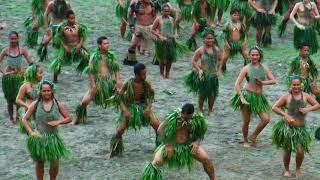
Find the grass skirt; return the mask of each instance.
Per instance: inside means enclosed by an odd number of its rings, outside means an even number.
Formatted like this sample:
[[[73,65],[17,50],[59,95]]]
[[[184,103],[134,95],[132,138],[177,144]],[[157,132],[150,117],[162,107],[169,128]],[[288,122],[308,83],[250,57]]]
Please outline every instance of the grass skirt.
[[[126,106],[128,110],[131,114],[131,118],[130,119],[127,127],[130,129],[134,129],[136,130],[142,128],[140,127],[145,127],[150,125],[150,117],[146,117],[144,116],[144,112],[146,105],[144,104],[130,104]],[[121,112],[120,116],[117,120],[117,123],[119,124],[126,120],[125,119],[123,112]]]
[[[250,16],[252,13],[252,9],[248,3],[248,1],[246,0],[245,1],[241,0],[234,0],[232,4],[231,9],[234,9],[235,8],[239,10],[240,17],[241,16]]]
[[[192,5],[179,5],[180,7],[181,12],[182,16],[182,20],[189,22],[191,22],[193,20],[192,11]]]
[[[83,105],[78,105],[76,108],[76,116],[77,122],[75,123],[82,123],[82,124],[86,123],[87,119],[87,109],[82,106]]]
[[[163,180],[162,173],[160,169],[156,167],[151,163],[148,163],[146,167],[144,168],[143,177],[142,175],[142,180]]]
[[[294,43],[294,48],[298,50],[299,49],[299,45],[304,42],[308,44],[310,48],[310,54],[313,54],[317,52],[319,48],[318,40],[317,39],[317,35],[314,27],[312,26],[308,27],[307,26],[305,30],[301,30],[295,26],[294,29],[294,35],[293,39]]]
[[[244,97],[247,101],[250,104],[248,105],[247,106],[247,110],[249,113],[256,114],[263,112],[270,112],[271,110],[271,106],[266,98],[266,96],[262,94],[256,94],[245,90],[243,91],[242,92]],[[231,100],[231,105],[234,109],[235,110],[243,110],[245,106],[241,102],[240,97],[239,95],[235,95]]]
[[[41,133],[42,137],[43,138],[37,138],[30,136],[28,138],[27,143],[27,147],[33,160],[37,161],[46,162],[56,161],[60,159],[61,158],[66,158],[70,155],[70,151],[66,149],[65,145],[60,137],[57,133]]]
[[[176,167],[180,169],[185,167],[189,167],[188,168],[190,172],[195,161],[194,155],[192,153],[190,144],[176,144],[172,146],[174,147],[174,153],[172,157],[168,158],[166,161],[167,165],[171,168]],[[158,151],[162,151],[164,157],[167,157],[167,152],[165,146],[166,145],[161,145],[156,149],[156,153]]]
[[[177,60],[177,47],[176,49],[177,44],[173,38],[169,38],[169,39],[165,41],[157,40],[155,42],[155,58],[159,60],[160,63],[165,64],[169,62],[176,62]]]
[[[220,10],[226,11],[228,9],[230,2],[230,0],[215,0],[216,8]]]
[[[312,140],[310,135],[306,129],[305,127],[301,127],[297,128],[296,127],[292,127],[287,124],[282,120],[281,120],[274,125],[272,131],[272,144],[274,144],[279,148],[281,148],[288,151],[292,151],[294,152],[296,151],[298,146],[302,146],[303,150],[309,153]]]
[[[77,71],[82,72],[84,69],[88,64],[89,54],[86,49],[82,48],[81,48],[79,52],[76,52],[76,48],[71,48],[70,51],[70,55],[66,54],[63,48],[62,47],[56,50],[56,58],[50,63],[49,68],[52,71],[57,74],[60,74],[62,65],[70,65],[75,62],[79,62],[78,66],[77,67]]]
[[[44,62],[43,61],[48,59],[48,46],[44,44],[41,43],[37,51],[37,55],[39,56],[40,62]]]
[[[105,108],[109,106],[110,105],[107,100],[111,98],[111,97],[115,92],[115,80],[108,80],[100,78],[96,78],[97,93],[93,100],[93,102],[97,105],[99,105]]]
[[[25,43],[27,47],[31,48],[37,46],[38,42],[39,31],[38,33],[38,31],[34,31],[33,29],[33,25],[32,20],[31,18],[27,18],[24,23],[25,29]]]
[[[209,97],[214,97],[215,100],[219,93],[219,81],[217,75],[214,75],[205,71],[203,74],[203,80],[200,80],[199,76],[197,71],[193,70],[193,71],[184,77],[184,83],[185,85],[188,89],[188,91],[193,93],[197,95],[205,100],[208,100]]]
[[[231,57],[235,56],[238,52],[241,53],[242,53],[242,47],[243,41],[241,40],[237,40],[239,41],[232,41],[228,42],[231,48],[230,49],[230,55]]]
[[[268,27],[272,26],[276,24],[276,17],[275,15],[271,15],[266,13],[258,13],[256,11],[251,19],[251,23],[255,28],[260,29],[267,27]]]
[[[109,149],[110,151],[110,155],[113,156],[118,155],[122,155],[124,151],[123,141],[122,138],[118,138],[114,136],[113,136],[110,141]]]
[[[16,98],[18,94],[20,87],[23,83],[24,79],[24,76],[20,75],[3,75],[2,80],[2,89],[5,97],[7,101],[7,103],[12,103],[16,104]]]

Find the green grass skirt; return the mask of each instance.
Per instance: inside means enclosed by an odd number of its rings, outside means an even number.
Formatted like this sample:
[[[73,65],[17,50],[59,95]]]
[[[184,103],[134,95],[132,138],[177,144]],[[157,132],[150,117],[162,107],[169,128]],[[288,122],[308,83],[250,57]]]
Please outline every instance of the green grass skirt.
[[[42,137],[43,138],[37,138],[30,136],[28,138],[27,143],[27,147],[31,156],[33,160],[37,161],[46,162],[56,161],[60,159],[61,158],[66,158],[70,155],[70,151],[66,149],[65,145],[60,137],[57,133],[41,133]]]
[[[298,146],[302,146],[303,150],[309,153],[312,140],[310,135],[306,129],[305,127],[300,127],[298,128],[292,127],[287,124],[282,120],[281,120],[274,125],[272,131],[272,144],[276,145],[279,148],[281,148],[288,151],[292,151],[294,152],[296,151]]]
[[[83,105],[78,105],[76,108],[76,118],[77,122],[75,123],[82,123],[82,124],[86,123],[87,119],[87,109],[82,106]]]
[[[140,179],[145,180],[163,180],[162,173],[160,169],[156,167],[151,163],[148,163],[144,169],[142,178]]]
[[[108,99],[112,98],[111,97],[115,92],[115,87],[116,81],[114,80],[109,79],[109,80],[101,78],[96,78],[97,93],[93,100],[93,102],[97,105],[99,105],[105,108],[109,106],[110,105]]]
[[[128,13],[129,3],[126,3],[126,7],[125,8],[121,7],[119,3],[116,5],[116,14],[117,18],[122,19],[122,18],[127,19]]]
[[[165,64],[169,62],[176,62],[177,60],[177,51],[176,44],[177,44],[173,38],[169,38],[169,39],[165,41],[157,40],[155,42],[155,58],[159,60],[160,63]]]
[[[192,11],[192,5],[180,5],[180,8],[182,16],[182,20],[184,21],[191,22],[193,20]]]
[[[48,45],[45,45],[41,43],[37,51],[37,55],[39,56],[40,62],[42,62],[48,59]]]
[[[238,53],[242,53],[242,47],[243,41],[241,40],[237,40],[239,41],[232,41],[228,42],[230,46],[230,56],[232,57],[236,55]]]
[[[14,75],[10,74],[12,75],[3,75],[2,80],[2,88],[5,98],[7,101],[7,103],[11,103],[16,104],[16,98],[18,94],[20,88],[23,83],[24,79],[24,76],[20,75]]]
[[[293,39],[294,43],[294,48],[298,50],[299,49],[299,45],[304,42],[308,44],[310,48],[310,54],[313,54],[317,52],[319,48],[318,40],[317,39],[317,35],[314,27],[312,26],[308,27],[307,26],[305,30],[301,30],[295,26],[293,31],[294,35]]]
[[[86,49],[82,48],[81,48],[79,52],[76,52],[76,48],[71,48],[70,51],[71,49],[70,55],[66,54],[63,48],[61,47],[62,48],[58,48],[56,52],[56,58],[51,62],[49,66],[49,70],[57,74],[60,74],[62,65],[70,65],[76,62],[79,62],[77,69],[78,72],[82,72],[88,64],[89,54]]]
[[[146,117],[144,116],[144,112],[146,105],[144,104],[131,104],[127,105],[127,107],[128,111],[131,113],[131,117],[129,121],[129,123],[127,127],[130,129],[134,129],[136,130],[142,128],[140,127],[145,127],[150,125],[150,117]],[[126,120],[122,111],[117,121],[118,125],[119,124]]]
[[[268,27],[272,26],[276,24],[276,17],[275,15],[271,15],[266,13],[258,13],[256,11],[251,19],[251,23],[255,28],[260,29],[267,27]]]
[[[217,75],[214,75],[205,71],[203,74],[203,80],[200,80],[199,76],[197,71],[193,70],[193,71],[185,76],[183,81],[184,81],[185,86],[188,88],[188,91],[193,93],[197,95],[201,98],[205,100],[208,100],[209,97],[214,97],[215,100],[219,93],[219,81]]]
[[[123,141],[122,138],[118,138],[114,136],[113,136],[110,141],[109,146],[110,155],[112,156],[119,155],[123,155],[124,149]]]
[[[192,168],[195,161],[194,155],[192,153],[190,144],[176,144],[172,146],[174,147],[174,152],[173,156],[172,156],[165,161],[165,162],[170,168],[174,168],[176,167],[180,169],[185,167],[189,167],[188,168],[190,172]],[[166,145],[160,145],[156,150],[156,152],[161,151],[162,151],[164,157],[167,157],[167,152],[165,146]]]
[[[237,8],[236,9],[240,10],[239,11],[240,16],[251,16],[252,12],[252,9],[248,3],[248,1],[246,0],[245,1],[241,0],[235,0],[232,2],[231,9]]]
[[[262,94],[256,94],[245,90],[241,92],[246,100],[250,104],[246,106],[249,113],[256,114],[256,115],[263,112],[270,112],[271,110],[271,106],[266,98],[266,96]],[[240,97],[239,95],[235,95],[231,100],[231,106],[232,106],[234,110],[243,110],[245,106],[241,102]]]
[[[25,45],[30,48],[34,48],[33,47],[37,46],[38,42],[39,31],[38,33],[38,31],[34,31],[33,28],[33,23],[31,18],[27,18],[24,23],[25,29]]]

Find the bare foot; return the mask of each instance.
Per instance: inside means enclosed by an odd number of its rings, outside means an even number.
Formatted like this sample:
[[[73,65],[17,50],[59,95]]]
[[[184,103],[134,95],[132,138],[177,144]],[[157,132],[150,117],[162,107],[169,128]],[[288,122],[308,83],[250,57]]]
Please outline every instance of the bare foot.
[[[247,142],[243,142],[243,146],[246,148],[250,148],[252,146]]]
[[[296,177],[298,178],[302,176],[301,169],[297,169],[296,172]]]
[[[254,144],[258,143],[256,141],[256,137],[252,135],[251,136],[250,135],[248,139]]]
[[[160,80],[164,80],[164,76],[162,75],[160,75]]]
[[[285,177],[291,178],[292,176],[293,175],[289,172],[291,171],[285,171],[283,175]]]
[[[215,115],[215,114],[213,110],[209,111],[208,112],[208,116],[210,117]]]

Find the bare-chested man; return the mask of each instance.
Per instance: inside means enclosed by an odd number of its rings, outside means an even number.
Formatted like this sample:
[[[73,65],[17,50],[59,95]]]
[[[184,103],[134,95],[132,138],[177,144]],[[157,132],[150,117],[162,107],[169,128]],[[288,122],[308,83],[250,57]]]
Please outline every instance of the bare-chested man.
[[[44,24],[44,13],[46,9],[48,4],[51,0],[33,0],[32,3],[32,17],[25,20],[24,25],[26,29],[26,34],[25,43],[27,46],[32,48],[33,47],[37,45],[38,41],[39,28],[43,26]]]
[[[19,89],[23,82],[24,78],[25,69],[23,65],[22,55],[30,66],[33,62],[25,48],[19,48],[19,36],[17,32],[13,31],[8,34],[9,36],[10,46],[3,49],[0,55],[0,65],[6,56],[6,70],[2,70],[0,67],[0,71],[3,75],[2,80],[2,88],[5,97],[7,101],[7,108],[9,115],[10,123],[14,124],[14,123],[18,123],[19,118],[18,113],[19,106],[17,106],[16,117],[16,122],[14,120],[13,114],[13,110],[16,99]]]
[[[223,31],[224,35],[225,49],[224,48],[223,63],[224,63],[223,70],[224,72],[226,69],[226,65],[227,61],[230,56],[232,57],[238,53],[239,52],[241,53],[244,59],[244,65],[248,64],[247,63],[248,57],[249,59],[247,48],[246,50],[247,41],[247,37],[246,30],[243,24],[241,23],[238,9],[232,9],[230,12],[231,17],[231,21],[226,24]]]
[[[194,108],[192,104],[184,104],[183,107],[173,111],[167,115],[166,120],[159,125],[158,132],[162,139],[163,144],[158,147],[155,153],[153,161],[145,167],[144,172],[142,179],[145,180],[162,180],[162,173],[159,167],[166,163],[171,167],[174,166],[180,168],[187,167],[191,169],[195,159],[200,162],[211,180],[216,180],[215,171],[212,163],[208,154],[200,145],[201,140],[203,140],[207,129],[207,122],[205,118],[199,113],[194,113]]]
[[[137,63],[136,56],[136,49],[139,45],[140,49],[140,53],[144,53],[149,47],[153,43],[152,38],[152,31],[151,33],[152,24],[156,16],[156,9],[153,4],[150,0],[139,0],[136,2],[132,2],[130,6],[128,17],[129,25],[130,28],[134,33],[128,53],[127,57],[124,59],[123,63],[127,65],[134,65]]]
[[[144,64],[139,63],[134,66],[135,77],[128,80],[123,86],[118,96],[120,100],[119,104],[121,111],[120,117],[117,120],[118,126],[115,134],[110,141],[110,158],[117,155],[121,155],[124,150],[123,144],[122,137],[124,133],[127,128],[136,130],[150,125],[152,126],[156,133],[159,126],[159,122],[152,112],[152,104],[154,100],[154,91],[152,88],[150,83],[146,80],[147,74],[147,70]],[[156,142],[157,144],[157,137]]]
[[[86,108],[92,100],[97,105],[104,107],[108,106],[107,100],[115,93],[116,88],[119,92],[121,88],[120,72],[119,74],[120,68],[116,61],[115,55],[109,50],[110,46],[107,37],[102,36],[97,39],[98,48],[93,52],[90,58],[89,65],[84,71],[84,73],[88,74],[88,77],[90,85],[90,89],[84,96],[79,106],[77,107],[76,112],[77,118],[75,124],[86,123],[87,117],[87,112]],[[112,77],[113,74],[115,77],[113,80]]]
[[[196,1],[193,6],[193,12],[192,10],[193,20],[193,24],[191,32],[191,35],[188,41],[187,40],[187,44],[190,50],[194,50],[193,51],[197,49],[197,44],[195,38],[198,32],[203,32],[204,28],[206,27],[213,28],[214,26],[212,16],[213,12],[212,14],[213,9],[212,8],[207,0],[196,0]]]
[[[294,30],[294,35],[293,39],[294,43],[294,48],[298,50],[300,44],[305,42],[309,45],[310,49],[310,54],[313,54],[317,52],[319,48],[319,44],[317,38],[317,36],[314,25],[314,22],[320,20],[320,16],[317,7],[315,3],[310,1],[311,0],[303,0],[300,2],[296,3],[290,15],[290,20],[292,20],[293,21],[295,25]]]
[[[67,10],[71,9],[70,3],[65,0],[51,0],[53,1],[49,2],[46,8],[44,15],[44,28],[46,33],[43,38],[39,48],[38,51],[38,57],[39,55],[41,61],[47,59],[47,46],[55,34],[58,27],[63,21],[65,19],[65,15]],[[50,24],[49,26],[49,14],[51,14]]]
[[[65,64],[69,65],[75,62],[79,62],[77,69],[81,73],[88,64],[89,54],[83,45],[88,35],[87,27],[82,24],[76,22],[74,13],[72,10],[68,10],[66,13],[67,22],[60,24],[54,37],[53,41],[58,48],[56,50],[56,56],[49,66],[49,69],[54,72],[54,79],[55,84],[58,80],[58,76],[61,72],[61,65]]]

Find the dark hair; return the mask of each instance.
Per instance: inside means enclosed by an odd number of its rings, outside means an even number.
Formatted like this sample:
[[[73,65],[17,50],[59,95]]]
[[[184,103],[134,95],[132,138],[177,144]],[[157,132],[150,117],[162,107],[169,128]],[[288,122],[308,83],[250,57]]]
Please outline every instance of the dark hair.
[[[164,8],[169,7],[167,8],[171,9],[170,5],[168,3],[164,3],[161,7],[162,12],[164,9]]]
[[[105,36],[100,36],[97,40],[97,44],[100,45],[102,44],[103,40],[107,40],[108,38]]]
[[[146,69],[146,66],[144,64],[140,63],[139,63],[135,65],[134,68],[134,73],[135,75],[139,75],[142,70]]]
[[[183,113],[190,114],[194,113],[194,106],[192,104],[188,103],[187,103],[183,105],[181,113],[182,112]]]
[[[291,83],[295,80],[300,80],[298,81],[302,82],[302,80],[300,76],[298,75],[294,75],[290,77],[291,79]]]
[[[65,13],[66,18],[69,18],[70,15],[75,15],[74,11],[71,10],[67,10],[66,15]]]
[[[235,8],[233,8],[232,10],[231,8],[230,15],[231,15],[235,13],[239,13],[239,9]]]
[[[307,42],[303,42],[299,44],[298,48],[301,49],[305,47],[310,47],[308,43]]]
[[[250,55],[253,50],[257,50],[259,52],[260,56],[259,62],[262,62],[264,57],[263,54],[263,52],[261,48],[257,46],[254,46],[250,48],[249,51],[249,53]]]
[[[19,38],[19,36],[17,32],[16,31],[12,31],[9,33],[9,37],[14,34],[15,35]]]

